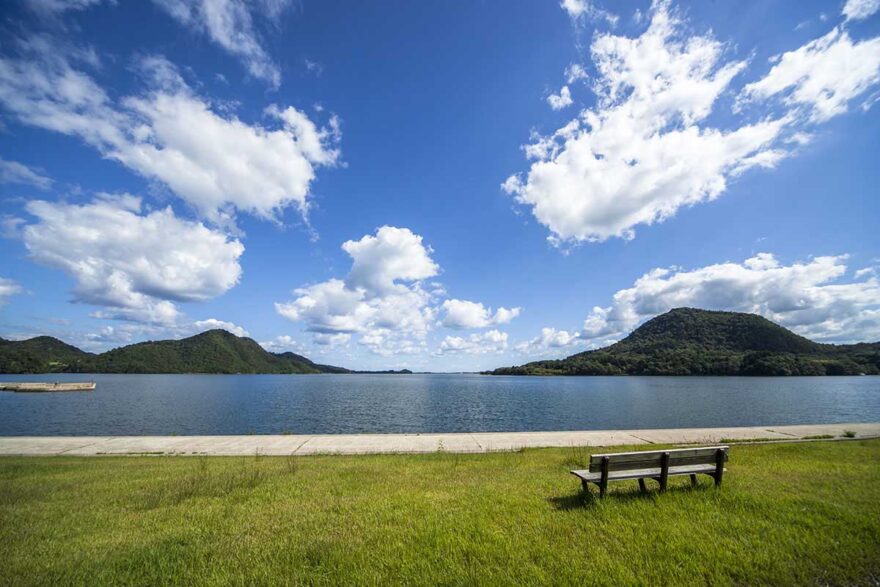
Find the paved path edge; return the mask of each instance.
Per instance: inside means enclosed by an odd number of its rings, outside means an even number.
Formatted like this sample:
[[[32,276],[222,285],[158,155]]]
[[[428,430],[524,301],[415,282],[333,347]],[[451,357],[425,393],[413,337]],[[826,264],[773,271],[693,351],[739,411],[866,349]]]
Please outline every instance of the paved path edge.
[[[857,439],[880,437],[880,422],[709,428],[571,431],[442,433],[410,434],[271,435],[211,436],[106,436],[84,437],[63,436],[27,437],[0,437],[0,456],[91,456],[114,455],[213,455],[220,456],[269,455],[425,453],[441,451],[459,453],[481,453],[543,447],[605,447],[627,445],[673,444],[714,444],[724,442],[751,442],[800,441],[821,438],[844,438],[845,431],[851,431]]]

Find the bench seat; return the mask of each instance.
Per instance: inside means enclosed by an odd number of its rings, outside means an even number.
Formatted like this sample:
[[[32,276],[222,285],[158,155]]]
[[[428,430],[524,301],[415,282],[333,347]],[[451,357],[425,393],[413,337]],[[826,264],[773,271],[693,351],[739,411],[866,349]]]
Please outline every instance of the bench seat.
[[[663,469],[657,468],[615,471],[610,471],[608,475],[608,480],[621,480],[651,478],[660,477]],[[716,465],[688,465],[668,467],[668,476],[682,475],[705,474],[714,475],[716,471]],[[601,480],[602,472],[591,472],[587,470],[573,470],[571,473],[583,480],[589,482],[597,483]]]
[[[642,451],[591,455],[588,469],[570,471],[582,481],[584,491],[589,491],[588,484],[593,483],[598,485],[600,498],[605,496],[609,481],[626,480],[634,479],[639,481],[640,490],[646,491],[645,479],[653,479],[660,483],[660,491],[666,491],[668,477],[685,475],[689,476],[692,484],[697,486],[697,475],[704,474],[714,477],[716,487],[720,485],[725,469],[724,464],[728,459],[729,446],[712,446],[654,451]]]

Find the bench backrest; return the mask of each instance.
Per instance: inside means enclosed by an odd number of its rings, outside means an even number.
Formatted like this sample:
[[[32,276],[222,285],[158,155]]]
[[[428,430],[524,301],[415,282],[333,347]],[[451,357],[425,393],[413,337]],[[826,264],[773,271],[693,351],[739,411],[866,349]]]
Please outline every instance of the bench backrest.
[[[668,454],[668,467],[690,465],[717,464],[718,451],[722,451],[724,461],[728,460],[728,446],[706,447],[665,450],[602,454],[591,456],[589,470],[591,472],[601,472],[603,457],[608,457],[608,471],[614,471],[659,468],[663,465],[664,455]]]

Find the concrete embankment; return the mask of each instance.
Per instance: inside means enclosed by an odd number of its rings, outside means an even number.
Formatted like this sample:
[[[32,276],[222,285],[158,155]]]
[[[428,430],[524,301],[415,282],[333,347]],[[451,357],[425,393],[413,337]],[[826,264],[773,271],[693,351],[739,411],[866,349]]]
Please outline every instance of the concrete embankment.
[[[710,428],[486,433],[387,434],[195,436],[107,436],[85,437],[0,437],[0,455],[23,455],[46,456],[69,455],[86,456],[155,454],[178,455],[255,455],[359,454],[382,453],[423,453],[439,451],[473,453],[536,447],[600,446],[604,447],[625,445],[714,443],[744,441],[795,441],[816,438],[842,438],[845,433],[854,434],[856,438],[880,437],[880,423],[863,423]]]

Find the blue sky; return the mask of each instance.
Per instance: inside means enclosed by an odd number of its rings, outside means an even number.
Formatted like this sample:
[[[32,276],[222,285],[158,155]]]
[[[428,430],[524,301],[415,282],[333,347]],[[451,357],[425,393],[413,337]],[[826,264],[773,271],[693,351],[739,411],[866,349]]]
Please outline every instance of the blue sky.
[[[880,21],[878,1],[816,2],[376,2],[165,0],[134,2],[31,0],[3,4],[0,27],[0,336],[13,339],[48,333],[94,351],[148,339],[186,336],[216,326],[247,334],[271,350],[295,350],[323,362],[353,367],[474,370],[564,355],[611,343],[654,315],[678,306],[758,312],[818,341],[880,340],[880,207],[876,186],[880,184]]]

